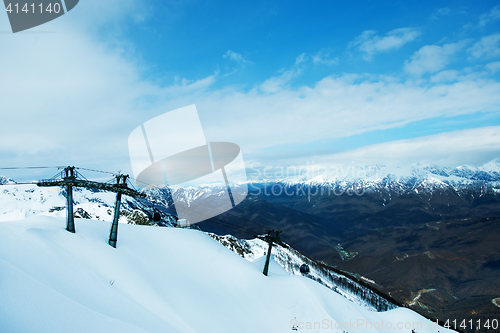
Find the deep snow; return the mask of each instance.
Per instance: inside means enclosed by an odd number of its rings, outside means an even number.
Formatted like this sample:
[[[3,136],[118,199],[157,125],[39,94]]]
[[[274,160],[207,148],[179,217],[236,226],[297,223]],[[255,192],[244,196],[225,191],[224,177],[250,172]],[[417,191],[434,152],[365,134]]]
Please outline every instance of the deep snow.
[[[381,313],[365,310],[325,287],[303,276],[290,276],[273,261],[268,278],[262,274],[262,259],[250,262],[227,249],[202,232],[194,230],[120,224],[116,250],[107,244],[110,222],[94,220],[75,219],[76,235],[66,231],[64,217],[36,216],[24,220],[0,222],[0,332],[155,332],[293,332],[293,325],[298,326],[298,332],[411,332],[412,327],[418,332],[449,332],[442,327],[436,328],[432,323],[409,309],[400,308]]]

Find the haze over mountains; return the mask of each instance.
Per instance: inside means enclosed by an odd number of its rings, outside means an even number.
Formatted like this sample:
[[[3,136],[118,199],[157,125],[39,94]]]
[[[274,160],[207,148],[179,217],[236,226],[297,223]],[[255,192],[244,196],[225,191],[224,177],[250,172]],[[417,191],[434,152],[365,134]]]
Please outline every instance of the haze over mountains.
[[[410,310],[395,306],[369,289],[307,258],[287,245],[274,247],[269,276],[261,274],[266,244],[260,240],[245,241],[229,236],[210,236],[241,256],[231,252],[199,230],[164,228],[120,223],[117,249],[110,247],[106,241],[110,224],[108,211],[114,199],[106,193],[83,189],[75,192],[77,217],[75,221],[76,233],[64,231],[64,192],[57,188],[38,188],[33,185],[16,185],[10,181],[2,187],[0,213],[0,263],[2,273],[0,283],[0,321],[4,330],[15,332],[29,331],[46,332],[87,332],[91,331],[122,332],[286,332],[306,329],[315,333],[326,329],[336,332],[384,332],[388,330],[404,333],[412,329],[425,333],[450,332]],[[299,276],[298,268],[303,262],[311,266],[310,279]],[[138,203],[131,199],[124,204],[124,213]],[[136,224],[126,218],[121,221]]]
[[[303,252],[336,267],[370,279],[381,290],[429,315],[440,318],[459,316],[466,318],[486,319],[499,310],[491,301],[500,296],[500,289],[496,283],[500,278],[499,262],[500,252],[497,243],[500,233],[500,165],[496,160],[479,167],[464,166],[452,168],[427,165],[414,165],[407,168],[390,168],[379,166],[364,169],[364,177],[353,176],[352,172],[345,176],[326,177],[322,174],[304,174],[289,178],[274,180],[259,180],[249,184],[251,195],[236,208],[218,217],[222,222],[235,224],[244,231],[232,231],[236,235],[243,237],[254,229],[261,230],[261,224],[283,231],[284,238]],[[200,223],[201,228],[221,233],[229,232],[230,228],[225,227],[216,221]]]
[[[249,195],[241,204],[227,212],[197,225],[201,229],[221,235],[231,234],[239,238],[250,239],[270,228],[283,231],[282,239],[310,257],[317,259],[366,281],[373,287],[434,318],[450,318],[457,316],[477,320],[491,318],[498,310],[492,301],[500,296],[500,289],[496,283],[500,278],[498,240],[500,236],[500,164],[495,160],[480,167],[464,166],[451,168],[428,165],[415,165],[405,168],[393,168],[378,166],[351,169],[350,173],[335,177],[321,172],[300,174],[290,178],[252,180],[248,183]],[[3,192],[5,207],[14,207],[12,202],[17,202],[22,207],[30,207],[21,217],[37,214],[54,206],[64,206],[63,193],[54,189],[52,196],[36,188],[30,192],[14,190],[5,185]],[[198,187],[163,189],[144,189],[159,203],[169,207],[167,212],[176,212],[171,205],[173,195],[188,205],[194,201],[216,204],[222,187],[206,184]],[[74,196],[78,208],[88,212],[91,218],[110,219],[113,195],[94,193],[83,190]],[[129,199],[123,208],[132,210],[141,207]],[[15,216],[6,209],[3,216]],[[51,214],[65,215],[63,210]],[[104,208],[95,209],[96,202]],[[43,207],[36,208],[42,201]]]

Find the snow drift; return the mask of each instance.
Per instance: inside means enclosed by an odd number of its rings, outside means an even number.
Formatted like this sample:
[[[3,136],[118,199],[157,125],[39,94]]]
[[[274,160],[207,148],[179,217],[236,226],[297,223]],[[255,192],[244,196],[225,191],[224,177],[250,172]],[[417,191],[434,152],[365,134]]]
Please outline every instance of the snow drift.
[[[249,262],[224,247],[202,232],[188,229],[162,228],[123,224],[119,227],[117,249],[107,245],[110,223],[96,220],[75,219],[76,234],[66,232],[64,218],[36,216],[24,220],[0,223],[0,327],[2,332],[245,332],[290,332],[294,331],[321,332],[412,332],[447,332],[409,309],[399,308],[385,312],[368,311],[318,283],[301,276],[290,276],[273,261],[268,278],[261,273],[262,261]]]

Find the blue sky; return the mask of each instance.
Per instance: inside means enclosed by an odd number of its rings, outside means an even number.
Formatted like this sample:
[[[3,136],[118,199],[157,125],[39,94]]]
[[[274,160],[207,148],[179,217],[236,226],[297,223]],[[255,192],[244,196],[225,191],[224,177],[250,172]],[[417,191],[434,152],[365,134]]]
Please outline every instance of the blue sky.
[[[249,88],[265,80],[282,69],[291,66],[299,55],[304,54],[314,63],[305,65],[307,70],[291,85],[313,84],[327,75],[347,73],[365,73],[387,75],[404,75],[404,62],[409,59],[416,50],[426,45],[441,45],[470,38],[477,39],[489,34],[498,32],[498,23],[494,19],[480,27],[481,16],[491,13],[493,1],[468,2],[402,1],[398,2],[364,1],[345,2],[339,1],[297,1],[279,4],[262,1],[244,3],[191,1],[177,6],[153,5],[145,14],[145,21],[124,27],[123,36],[131,41],[144,62],[150,68],[146,71],[152,77],[171,82],[177,76],[193,79],[201,79],[220,69],[221,76],[233,72],[238,62],[230,57],[222,57],[229,51],[237,53],[247,62],[237,72],[221,79],[215,87],[221,87],[228,84],[238,84]],[[411,30],[408,39],[391,48],[363,52],[361,45],[356,45],[356,40],[362,41],[361,35],[366,31],[368,39],[384,38],[389,32],[399,28]],[[484,64],[484,61],[468,61],[464,56],[459,55],[449,63],[449,69],[462,69],[466,66]],[[320,56],[323,61],[313,62],[315,56]]]
[[[170,110],[195,103],[208,140],[234,142],[241,145],[246,161],[269,165],[303,164],[312,159],[338,159],[346,162],[398,164],[431,163],[453,166],[464,164],[480,165],[498,157],[500,149],[500,7],[496,1],[261,1],[243,2],[225,1],[81,0],[75,9],[58,19],[23,33],[10,34],[7,15],[0,15],[0,57],[2,116],[5,129],[0,135],[0,162],[4,166],[72,164],[108,170],[130,172],[126,137],[141,123]],[[396,146],[401,152],[392,154]]]

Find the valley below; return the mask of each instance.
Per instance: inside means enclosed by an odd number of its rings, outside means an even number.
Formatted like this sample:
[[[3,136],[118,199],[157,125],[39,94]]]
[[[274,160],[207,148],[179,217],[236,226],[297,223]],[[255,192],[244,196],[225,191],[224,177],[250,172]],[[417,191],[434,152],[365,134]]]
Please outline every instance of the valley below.
[[[461,188],[449,186],[426,188],[417,183],[395,191],[394,182],[374,190],[370,189],[360,196],[350,194],[314,196],[300,195],[286,196],[266,195],[265,187],[277,184],[253,185],[254,191],[240,205],[217,217],[199,224],[202,229],[222,234],[231,233],[243,239],[251,233],[263,233],[266,227],[283,231],[282,239],[310,257],[323,262],[368,283],[374,288],[392,297],[399,302],[439,322],[450,320],[485,321],[499,318],[498,300],[500,296],[500,246],[500,196],[490,184],[477,182]],[[282,184],[289,187],[287,193],[297,193],[298,184]],[[224,227],[233,224],[237,229]],[[469,332],[474,330],[460,329]]]

